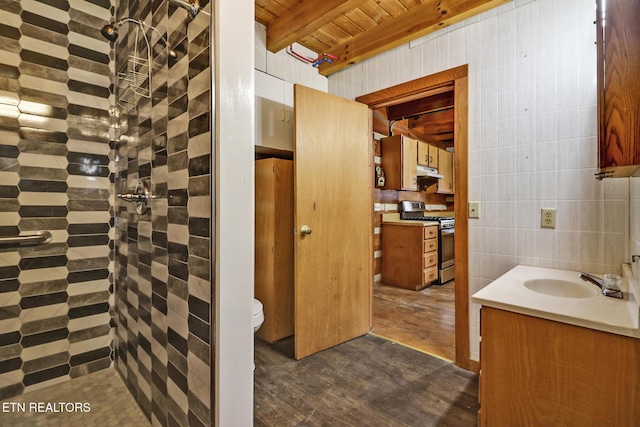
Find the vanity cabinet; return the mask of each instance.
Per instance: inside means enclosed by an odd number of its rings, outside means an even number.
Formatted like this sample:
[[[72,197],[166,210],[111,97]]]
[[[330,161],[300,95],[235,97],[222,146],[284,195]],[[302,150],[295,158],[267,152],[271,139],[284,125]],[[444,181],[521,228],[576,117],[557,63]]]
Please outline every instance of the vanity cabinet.
[[[405,190],[418,191],[417,178],[417,140],[401,135],[396,135],[381,139],[381,163],[385,176],[385,184],[381,189],[388,190]]]
[[[278,152],[292,152],[294,148],[293,84],[277,78],[261,71],[255,70],[255,140],[256,152],[268,154],[278,154]]]
[[[264,323],[257,333],[259,337],[271,342],[293,335],[294,331],[294,267],[293,172],[293,161],[283,159],[268,158],[255,161],[255,257],[254,296],[263,303]]]
[[[481,310],[481,324],[480,360],[481,368],[479,398],[481,407],[479,414],[479,426],[513,426],[517,425],[546,426],[637,426],[640,419],[640,356],[640,339],[623,336],[484,306]]]
[[[597,0],[598,92],[599,162],[600,172],[596,175],[598,178],[631,176],[640,166],[640,91],[640,8],[640,2],[627,0]]]
[[[412,290],[419,290],[431,284],[438,279],[438,225],[426,225],[422,223],[411,223],[405,221],[397,223],[383,223],[382,228],[382,283]]]

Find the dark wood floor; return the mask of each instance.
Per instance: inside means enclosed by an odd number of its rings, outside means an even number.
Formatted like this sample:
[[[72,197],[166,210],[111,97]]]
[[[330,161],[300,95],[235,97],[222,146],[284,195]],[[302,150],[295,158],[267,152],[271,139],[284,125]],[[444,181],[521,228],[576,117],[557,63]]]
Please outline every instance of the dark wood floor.
[[[476,374],[464,370],[442,360],[369,334],[298,361],[293,359],[293,337],[272,345],[256,338],[255,355],[255,426],[442,426],[475,426],[477,422],[477,403],[478,378]]]
[[[433,285],[418,292],[381,284],[374,286],[373,317],[373,333],[378,335],[450,361],[455,360],[455,284],[453,280],[442,285]]]

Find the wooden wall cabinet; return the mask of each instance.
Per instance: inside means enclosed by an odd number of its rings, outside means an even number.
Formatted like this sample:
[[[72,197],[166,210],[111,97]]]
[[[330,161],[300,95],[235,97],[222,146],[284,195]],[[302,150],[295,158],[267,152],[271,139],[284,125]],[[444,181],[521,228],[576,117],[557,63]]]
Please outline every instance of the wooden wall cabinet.
[[[596,176],[600,179],[607,177],[621,177],[633,175],[640,166],[640,9],[640,1],[620,0],[597,0],[598,91],[599,161],[600,172]],[[606,3],[606,10],[602,9]]]
[[[422,141],[417,141],[418,147],[418,152],[417,163],[421,165],[436,169],[440,168],[439,167],[439,152],[440,150],[436,147],[432,145]]]
[[[439,164],[438,173],[442,175],[444,178],[437,179],[436,182],[427,187],[427,193],[448,194],[454,194],[454,187],[453,158],[453,154],[445,150],[438,149]]]
[[[293,335],[294,331],[294,269],[293,170],[293,161],[273,158],[268,158],[255,161],[255,285],[254,296],[263,303],[265,320],[256,335],[271,342]]]
[[[381,139],[381,162],[385,175],[385,184],[382,188],[385,190],[409,190],[418,191],[417,180],[417,140],[400,135],[396,135]]]
[[[623,336],[483,306],[481,310],[480,399],[479,426],[514,426],[519,425],[542,426],[637,426],[640,419],[640,366],[638,359],[640,352],[640,339]]]
[[[420,290],[438,279],[437,263],[438,259],[438,225],[432,225],[426,226],[421,224],[384,223],[382,227],[382,283],[412,290]]]
[[[278,151],[293,152],[294,148],[293,88],[292,84],[263,72],[255,70],[255,97],[256,101],[255,120],[255,140],[256,152],[276,155]]]

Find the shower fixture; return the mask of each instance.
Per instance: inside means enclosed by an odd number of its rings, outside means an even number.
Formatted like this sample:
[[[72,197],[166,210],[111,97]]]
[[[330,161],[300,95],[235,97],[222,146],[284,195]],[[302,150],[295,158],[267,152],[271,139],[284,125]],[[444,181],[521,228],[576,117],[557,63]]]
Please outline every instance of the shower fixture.
[[[201,11],[199,3],[199,0],[192,0],[188,2],[183,0],[168,0],[169,3],[175,6],[180,7],[188,11],[189,19],[190,21],[194,19],[198,14]]]
[[[144,30],[145,28],[149,28],[157,33],[160,39],[161,39],[168,51],[168,55],[173,58],[177,58],[177,53],[172,47],[168,40],[162,35],[158,29],[151,25],[147,25],[142,21],[127,17],[103,26],[100,32],[108,41],[113,42],[117,41],[118,35],[118,29],[125,23],[130,22],[136,24]]]

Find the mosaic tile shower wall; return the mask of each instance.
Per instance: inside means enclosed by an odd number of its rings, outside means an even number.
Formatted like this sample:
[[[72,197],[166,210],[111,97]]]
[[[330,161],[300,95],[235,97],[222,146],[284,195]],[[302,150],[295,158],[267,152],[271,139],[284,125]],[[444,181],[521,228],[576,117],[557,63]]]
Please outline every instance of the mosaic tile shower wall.
[[[185,10],[169,5],[167,1],[123,0],[116,9],[115,19],[130,17],[154,26],[158,31],[147,30],[153,66],[150,81],[143,81],[137,95],[122,81],[116,82],[116,96],[119,106],[119,137],[116,144],[116,175],[115,188],[117,193],[132,192],[140,180],[148,182],[153,198],[146,213],[138,214],[133,203],[116,200],[115,294],[116,314],[116,366],[147,417],[156,425],[202,426],[210,424],[210,385],[212,352],[210,342],[211,268],[210,231],[211,209],[211,118],[210,17],[202,12],[190,23]],[[114,48],[117,73],[127,76],[131,70],[131,54],[147,58],[146,42],[136,32],[137,24],[130,22],[119,29],[120,34]],[[166,37],[177,54],[176,58],[169,57],[158,33]],[[209,2],[200,1],[204,11],[210,12]],[[143,67],[135,70],[146,72]]]
[[[0,400],[111,366],[113,357],[111,320],[113,255],[112,206],[110,202],[113,174],[109,134],[110,76],[110,48],[100,38],[96,23],[107,22],[112,14],[110,0],[74,1],[0,0],[0,236],[28,235],[41,230],[51,231],[52,239],[49,244],[18,248],[0,244]]]

